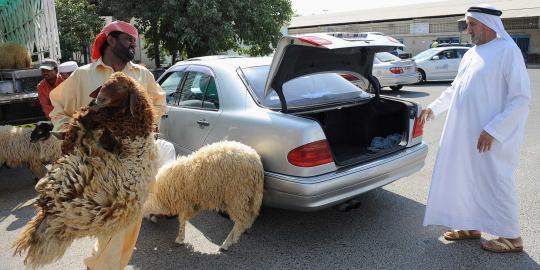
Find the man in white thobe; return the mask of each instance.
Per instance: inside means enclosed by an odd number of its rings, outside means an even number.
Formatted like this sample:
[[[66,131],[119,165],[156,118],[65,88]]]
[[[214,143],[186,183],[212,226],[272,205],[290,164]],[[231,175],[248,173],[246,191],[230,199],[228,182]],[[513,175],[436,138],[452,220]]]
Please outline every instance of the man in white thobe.
[[[449,88],[442,93],[440,97],[423,110],[420,116],[422,123],[448,110],[447,116],[432,177],[432,181],[425,214],[424,225],[443,225],[452,229],[443,234],[444,238],[451,241],[465,239],[479,239],[482,231],[500,237],[481,244],[483,249],[495,252],[522,252],[523,244],[520,236],[519,211],[514,175],[519,157],[519,147],[522,141],[530,97],[530,84],[522,53],[515,43],[504,29],[500,16],[502,12],[491,6],[484,5],[470,8],[466,14],[467,30],[475,46],[468,50],[461,61],[457,76]]]

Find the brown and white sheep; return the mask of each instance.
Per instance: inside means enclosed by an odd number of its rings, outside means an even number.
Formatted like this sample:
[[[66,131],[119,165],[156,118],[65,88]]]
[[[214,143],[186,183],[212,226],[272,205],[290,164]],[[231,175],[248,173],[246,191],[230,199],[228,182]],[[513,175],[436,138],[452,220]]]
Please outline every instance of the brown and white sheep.
[[[234,223],[233,228],[221,246],[220,250],[227,250],[230,246],[238,241],[242,233],[252,225],[258,215],[262,200],[264,175],[263,167],[259,156],[255,150],[250,147],[240,143],[231,141],[222,141],[205,146],[186,157],[180,157],[174,162],[167,164],[159,170],[155,184],[155,191],[150,194],[144,206],[143,212],[145,217],[152,215],[177,215],[180,223],[178,235],[175,241],[181,245],[184,241],[186,222],[195,216],[202,210],[208,210],[226,212]]]
[[[52,163],[61,156],[60,146],[62,142],[53,137],[40,137],[34,141],[31,135],[42,128],[38,126],[37,128],[25,127],[19,127],[7,125],[8,126],[0,126],[0,157],[0,167],[4,164],[12,168],[16,167],[27,166],[31,171],[35,177],[40,178],[46,175],[46,170],[43,164]]]
[[[5,43],[0,45],[0,69],[10,69],[31,68],[31,59],[30,55],[25,47],[19,44],[15,43]]]
[[[66,250],[76,238],[91,236],[108,236],[136,221],[140,216],[143,203],[146,199],[148,191],[148,184],[157,172],[157,150],[153,134],[154,122],[154,111],[148,96],[140,84],[122,73],[114,73],[100,90],[96,103],[84,109],[70,124],[67,134],[75,134],[75,141],[68,141],[69,154],[63,156],[53,166],[51,171],[35,185],[38,195],[36,204],[37,214],[26,226],[13,245],[15,255],[26,251],[25,264],[34,268],[48,264],[62,257]],[[121,100],[117,103],[111,103],[109,99]],[[112,97],[107,96],[112,93],[117,93]]]

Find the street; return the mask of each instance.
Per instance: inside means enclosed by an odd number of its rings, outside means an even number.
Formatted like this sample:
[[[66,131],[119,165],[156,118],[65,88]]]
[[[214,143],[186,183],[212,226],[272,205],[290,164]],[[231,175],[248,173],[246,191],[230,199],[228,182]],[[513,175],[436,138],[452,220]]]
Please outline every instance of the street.
[[[525,252],[514,254],[494,254],[483,251],[478,240],[451,242],[444,240],[441,235],[445,228],[435,226],[423,227],[422,223],[437,147],[444,123],[445,114],[428,123],[424,130],[424,140],[430,147],[425,166],[419,172],[361,196],[361,206],[348,212],[339,212],[333,208],[313,213],[302,213],[264,207],[251,229],[241,237],[239,242],[224,253],[218,252],[218,247],[232,228],[232,223],[216,213],[206,213],[195,218],[187,225],[186,241],[190,244],[183,246],[174,245],[178,226],[177,219],[160,219],[157,225],[145,220],[133,256],[127,269],[324,269],[540,269],[540,184],[540,102],[540,69],[529,69],[532,97],[527,125],[516,178],[521,210],[521,225]],[[31,205],[35,196],[34,181],[27,169],[0,169],[0,250],[0,269],[25,269],[22,256],[12,256],[11,244],[34,214],[34,209]],[[383,95],[389,95],[417,102],[425,106],[438,97],[450,82],[439,82],[404,87],[399,93],[384,89]],[[42,269],[85,269],[83,259],[89,255],[94,243],[94,239],[84,239],[74,242],[62,259]],[[492,239],[492,235],[483,235],[483,239]],[[447,192],[453,192],[450,185]]]

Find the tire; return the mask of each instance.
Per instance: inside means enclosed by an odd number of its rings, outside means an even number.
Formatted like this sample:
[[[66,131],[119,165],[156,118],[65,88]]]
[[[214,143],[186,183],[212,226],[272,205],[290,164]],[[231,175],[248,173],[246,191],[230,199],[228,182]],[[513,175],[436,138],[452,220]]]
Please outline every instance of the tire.
[[[417,76],[418,80],[417,84],[418,84],[426,82],[426,77],[425,72],[421,69],[417,69]]]
[[[402,89],[403,87],[403,85],[393,85],[395,86],[390,86],[390,88],[394,91],[398,91]]]

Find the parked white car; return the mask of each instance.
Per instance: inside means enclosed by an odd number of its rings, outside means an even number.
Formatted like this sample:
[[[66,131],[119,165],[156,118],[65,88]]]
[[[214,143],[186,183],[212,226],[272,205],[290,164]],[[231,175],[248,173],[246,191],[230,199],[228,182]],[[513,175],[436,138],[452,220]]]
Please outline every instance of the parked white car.
[[[453,80],[457,74],[458,69],[462,58],[469,48],[461,46],[455,46],[451,47],[439,47],[426,50],[413,57],[416,63],[417,69],[417,79],[419,82],[432,81],[445,81]]]
[[[388,52],[380,52],[375,54],[372,73],[378,81],[381,87],[390,87],[392,90],[397,91],[401,89],[404,85],[418,83],[417,73],[416,75],[417,70],[416,63],[412,60],[404,60]]]
[[[375,54],[373,63],[372,72],[374,83],[378,84],[380,88],[389,87],[396,92],[402,89],[403,85],[418,83],[416,63],[412,60],[403,60],[392,54],[387,52],[379,52]],[[343,73],[340,75],[360,88],[373,93],[374,92],[373,87],[367,79],[358,77],[348,73]]]

